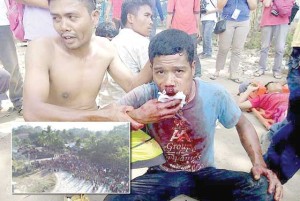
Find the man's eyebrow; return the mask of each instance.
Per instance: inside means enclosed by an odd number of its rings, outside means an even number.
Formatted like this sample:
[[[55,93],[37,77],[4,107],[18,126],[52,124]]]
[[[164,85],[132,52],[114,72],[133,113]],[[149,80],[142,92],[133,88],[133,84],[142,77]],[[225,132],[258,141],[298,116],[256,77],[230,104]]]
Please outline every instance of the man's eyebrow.
[[[159,70],[164,68],[160,66],[159,66],[153,66],[154,71],[155,70]]]

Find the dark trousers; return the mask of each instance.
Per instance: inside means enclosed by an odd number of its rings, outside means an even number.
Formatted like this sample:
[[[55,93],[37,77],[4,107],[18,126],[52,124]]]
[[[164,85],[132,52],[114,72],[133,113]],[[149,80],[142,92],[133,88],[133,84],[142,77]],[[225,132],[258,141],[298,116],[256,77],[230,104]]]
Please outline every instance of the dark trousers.
[[[170,200],[179,195],[183,194],[197,199],[214,201],[215,200],[224,200],[228,201],[232,200],[239,201],[262,201],[273,200],[273,195],[267,193],[268,184],[267,180],[264,176],[260,180],[255,181],[250,173],[218,169],[211,167],[205,168],[195,172],[166,172],[156,167],[152,167],[143,175],[136,178],[131,181],[131,194],[127,195],[110,195],[106,197],[106,201],[110,200],[117,201],[122,200],[135,201],[139,200],[146,201],[161,201]]]

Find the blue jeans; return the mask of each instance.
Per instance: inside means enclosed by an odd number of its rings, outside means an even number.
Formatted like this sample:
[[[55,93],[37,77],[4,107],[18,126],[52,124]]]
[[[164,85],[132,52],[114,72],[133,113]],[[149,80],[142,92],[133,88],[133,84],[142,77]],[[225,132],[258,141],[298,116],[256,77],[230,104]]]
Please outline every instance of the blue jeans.
[[[250,173],[218,169],[211,167],[205,168],[195,172],[165,172],[157,167],[153,167],[148,170],[146,174],[136,178],[131,181],[131,195],[110,195],[105,198],[106,201],[111,200],[115,201],[122,200],[135,201],[139,200],[152,201],[158,201],[170,200],[178,195],[183,194],[198,199],[207,199],[211,201],[220,200],[220,196],[224,200],[228,201],[233,200],[240,201],[238,200],[248,201],[262,201],[273,200],[273,195],[267,193],[268,184],[267,179],[263,177],[259,181],[254,181]]]
[[[215,25],[215,21],[211,20],[204,20],[206,21],[202,21],[202,30],[203,48],[203,53],[206,55],[211,56],[212,54],[212,38],[213,30]]]
[[[201,75],[201,66],[199,58],[197,54],[197,34],[191,34],[190,36],[192,37],[195,49],[194,47],[194,53],[195,69],[195,77],[200,77]]]
[[[18,108],[22,106],[23,90],[23,79],[20,73],[17,54],[15,45],[11,31],[9,27],[10,26],[0,26],[0,45],[1,49],[0,54],[0,59],[4,67],[9,73],[11,77],[10,81],[9,90],[9,97],[14,107]]]

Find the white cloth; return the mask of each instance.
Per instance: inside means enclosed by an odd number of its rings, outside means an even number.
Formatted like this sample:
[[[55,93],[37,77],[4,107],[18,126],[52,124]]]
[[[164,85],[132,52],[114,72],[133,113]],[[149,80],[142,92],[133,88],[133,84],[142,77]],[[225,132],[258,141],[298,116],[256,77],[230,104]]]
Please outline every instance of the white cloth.
[[[7,18],[7,8],[5,3],[4,1],[6,0],[0,0],[0,26],[4,26],[9,25],[9,22]]]
[[[182,108],[186,102],[185,99],[186,99],[186,95],[182,92],[178,92],[173,96],[166,95],[166,92],[164,91],[162,92],[158,92],[158,101],[161,102],[165,102],[177,99],[180,99],[181,101],[180,105],[181,107]]]
[[[208,15],[201,14],[201,21],[208,21],[206,20],[215,21],[216,23],[217,19],[217,16],[215,11],[214,13],[206,14]],[[209,3],[206,6],[207,11],[215,10],[216,8],[213,6],[217,6],[217,0],[204,0],[207,2],[205,3]]]
[[[57,33],[54,28],[52,18],[50,14],[49,10],[37,7],[36,7],[25,5],[23,20],[23,27],[24,25],[25,34],[24,38],[29,40],[33,40],[42,37],[54,36],[58,34]]]
[[[148,53],[149,39],[133,31],[132,29],[125,28],[121,29],[118,35],[112,39],[112,42],[116,48],[119,56],[122,61],[125,65],[128,68],[134,73],[139,73],[142,68],[144,67],[148,60]],[[108,73],[106,73],[101,88],[99,95],[99,107],[103,107],[115,101],[120,99],[124,94],[125,96],[125,91],[118,85]]]

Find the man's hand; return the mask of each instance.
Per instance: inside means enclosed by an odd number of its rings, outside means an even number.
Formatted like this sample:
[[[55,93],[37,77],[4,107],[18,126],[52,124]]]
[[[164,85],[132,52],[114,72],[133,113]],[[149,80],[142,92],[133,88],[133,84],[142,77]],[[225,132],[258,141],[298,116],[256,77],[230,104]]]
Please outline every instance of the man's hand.
[[[128,112],[132,111],[135,109],[131,106],[127,106],[114,104],[111,104],[107,106],[106,105],[105,109],[109,109],[111,114],[113,115],[112,118],[114,121],[123,122],[129,122],[131,123],[131,127],[133,130],[137,130],[143,128],[144,126],[143,124],[138,122],[131,118],[128,114]]]
[[[143,105],[139,108],[128,112],[129,116],[140,123],[146,124],[149,123],[154,123],[164,119],[172,118],[177,112],[181,107],[180,106],[181,100],[175,99],[177,100],[172,100],[164,103],[156,101],[158,100],[156,99],[152,99],[154,100],[150,100]]]
[[[248,85],[247,90],[247,91],[251,92],[255,91],[259,89],[259,86],[255,84],[252,83]]]
[[[268,178],[269,184],[268,193],[270,193],[270,194],[274,192],[274,199],[277,201],[281,200],[281,199],[283,195],[283,187],[276,174],[272,171],[264,167],[259,165],[256,165],[252,167],[251,171],[253,175],[255,180],[258,180],[262,175]]]

